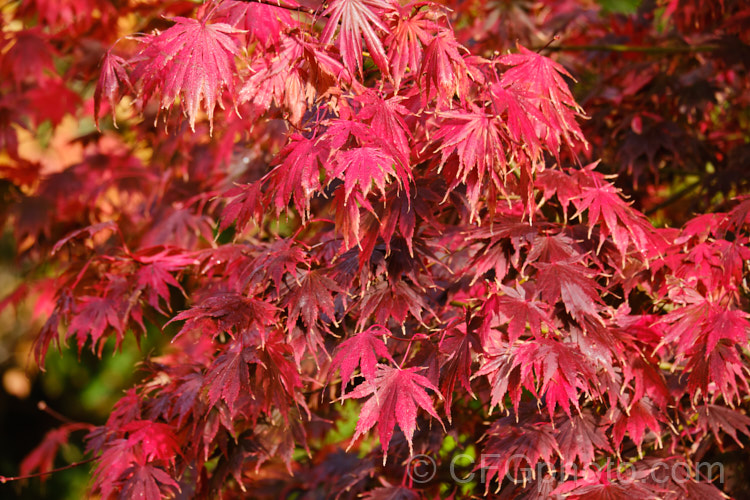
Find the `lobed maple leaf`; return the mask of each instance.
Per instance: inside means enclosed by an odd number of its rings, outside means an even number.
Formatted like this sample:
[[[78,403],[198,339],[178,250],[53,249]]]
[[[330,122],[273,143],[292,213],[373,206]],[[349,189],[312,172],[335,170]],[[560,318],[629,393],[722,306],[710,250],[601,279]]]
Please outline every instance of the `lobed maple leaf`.
[[[102,59],[100,75],[94,93],[94,115],[96,126],[99,127],[99,114],[102,98],[106,98],[110,106],[115,127],[117,127],[115,109],[120,91],[120,89],[124,84],[130,92],[135,93],[128,74],[129,63],[123,58],[113,53],[111,48],[105,54]]]
[[[361,374],[368,380],[374,380],[378,361],[378,357],[385,358],[395,363],[391,355],[381,337],[390,334],[389,330],[380,325],[373,325],[365,330],[360,332],[344,341],[337,347],[336,352],[331,362],[331,373],[334,373],[336,369],[340,369],[342,384],[344,388],[351,380],[355,369],[359,365]]]
[[[273,323],[277,308],[266,301],[252,297],[245,297],[240,294],[232,292],[225,292],[212,295],[190,309],[181,312],[168,322],[187,320],[177,336],[196,328],[210,326],[209,332],[215,335],[223,332],[238,334],[251,331],[255,327],[264,330],[266,326]]]
[[[396,11],[391,15],[393,27],[386,38],[385,44],[388,49],[388,59],[390,63],[390,67],[396,89],[398,91],[406,72],[416,73],[421,65],[423,54],[423,47],[430,43],[433,33],[438,31],[439,26],[432,20],[428,18],[429,11],[425,9],[418,9],[417,2],[410,2],[404,5],[396,5]]]
[[[253,62],[250,69],[252,74],[246,79],[238,94],[238,103],[252,102],[261,113],[267,112],[273,103],[287,112],[291,123],[296,124],[300,123],[305,112],[315,97],[315,89],[302,70],[301,64],[305,53],[305,47],[300,40],[292,36],[283,36],[278,52],[257,58]]]
[[[500,284],[488,297],[482,308],[484,320],[482,331],[485,337],[490,334],[490,327],[494,324],[493,319],[497,317],[501,323],[508,323],[508,340],[513,343],[526,332],[527,324],[532,335],[538,338],[542,338],[542,324],[553,328],[553,324],[549,316],[547,303],[536,300],[529,286],[524,286],[517,284],[514,289]]]
[[[741,446],[743,445],[737,435],[738,431],[750,437],[750,418],[736,409],[729,408],[713,404],[705,404],[697,407],[697,423],[706,435],[710,430],[716,440],[720,443],[722,442],[720,434],[726,434],[730,436]]]
[[[288,307],[287,330],[291,332],[300,315],[308,328],[314,328],[321,314],[325,315],[329,321],[336,323],[333,293],[343,294],[344,290],[332,279],[324,274],[323,270],[312,270],[305,273],[303,277],[298,279],[298,285],[291,288],[283,303]]]
[[[538,392],[543,393],[550,419],[554,418],[554,410],[558,404],[571,418],[570,404],[580,412],[579,397],[584,394],[591,395],[593,391],[594,370],[589,359],[572,345],[548,338],[542,338],[532,342],[524,343],[518,348],[516,356],[523,366],[522,374],[533,369],[540,387]]]
[[[446,333],[439,345],[440,350],[447,355],[441,366],[441,377],[440,390],[445,399],[445,409],[449,422],[452,422],[451,409],[451,404],[453,400],[453,394],[457,380],[471,396],[475,397],[470,385],[472,358],[472,351],[479,354],[483,353],[482,345],[476,332],[481,322],[481,317],[472,318],[467,311],[465,320],[458,320],[446,328]]]
[[[598,318],[598,310],[601,303],[600,294],[602,287],[592,280],[592,272],[576,259],[547,263],[539,262],[532,265],[538,269],[537,280],[537,289],[542,299],[552,304],[561,298],[567,311],[582,324],[585,324],[586,318]]]
[[[442,400],[439,390],[425,377],[417,373],[421,369],[417,367],[407,368],[394,367],[378,364],[375,377],[365,381],[343,397],[344,399],[371,396],[363,405],[350,446],[362,435],[376,425],[384,455],[383,461],[385,465],[389,444],[397,423],[406,438],[409,445],[410,455],[413,455],[413,435],[416,427],[417,407],[421,408],[442,423],[434,408],[433,404],[425,389],[433,390]]]
[[[466,64],[459,52],[460,45],[451,31],[443,29],[436,34],[426,48],[419,72],[419,81],[424,83],[425,91],[422,95],[423,106],[433,96],[433,92],[437,95],[438,105],[443,107],[450,102],[456,94],[463,99],[468,91],[468,79]]]
[[[496,421],[491,425],[487,432],[488,439],[484,447],[481,460],[477,465],[488,470],[485,486],[487,489],[493,476],[501,480],[512,470],[517,479],[520,470],[522,477],[528,480],[529,470],[533,476],[537,464],[540,460],[547,464],[549,468],[553,468],[556,458],[561,455],[554,434],[553,426],[548,422],[539,422],[517,425],[507,417]]]
[[[235,0],[224,0],[218,7],[215,17],[236,28],[248,33],[251,40],[256,40],[265,46],[279,42],[285,29],[293,28],[298,25],[297,19],[293,19],[290,8],[300,7],[295,0],[285,0],[278,5],[273,5],[254,2],[247,2]]]
[[[551,151],[557,155],[562,141],[573,151],[578,144],[589,147],[575,118],[584,115],[571,93],[562,75],[573,78],[561,65],[518,44],[519,53],[505,55],[498,58],[500,63],[510,66],[502,75],[499,83],[507,88],[517,85],[523,86],[538,96],[536,103],[545,120],[537,125],[546,131],[537,135],[544,139]]]
[[[458,168],[447,176],[450,181],[449,190],[455,189],[460,182],[466,184],[472,215],[476,210],[480,193],[485,186],[485,177],[501,189],[504,184],[507,164],[501,123],[496,116],[485,113],[478,109],[447,111],[441,113],[442,119],[434,139],[442,142],[438,149],[441,153],[440,169],[444,166],[451,155],[456,154],[458,158]]]
[[[121,298],[90,296],[82,296],[78,302],[75,310],[75,314],[70,322],[66,338],[75,338],[80,351],[90,337],[92,345],[92,351],[101,354],[106,339],[104,333],[111,328],[116,332],[118,344],[122,341],[125,329],[124,313],[127,309],[127,303]]]
[[[208,404],[213,407],[221,398],[227,405],[232,416],[240,410],[235,406],[241,394],[249,385],[249,364],[258,362],[257,357],[251,348],[246,347],[243,342],[233,342],[230,347],[216,358],[207,372],[203,381],[203,387],[208,389]]]
[[[243,231],[251,221],[260,221],[264,212],[264,207],[262,201],[261,183],[258,182],[234,187],[223,194],[225,199],[229,200],[223,211],[219,231],[224,231],[234,223],[237,231]]]
[[[344,182],[344,193],[345,203],[349,202],[350,195],[356,186],[363,197],[367,197],[373,184],[384,196],[386,185],[396,169],[397,160],[382,149],[368,146],[337,152],[334,158],[334,165],[331,175],[335,178],[341,178]]]
[[[291,196],[297,210],[304,219],[309,215],[310,198],[321,188],[320,181],[320,174],[321,162],[326,152],[318,141],[306,138],[298,134],[292,134],[289,142],[279,153],[274,162],[277,166],[269,175],[268,180],[273,196],[273,203],[277,213],[286,208]]]
[[[585,467],[594,463],[597,451],[611,452],[612,449],[606,436],[603,427],[592,414],[587,412],[564,419],[558,424],[556,439],[565,465],[573,467],[577,458],[579,464]]]
[[[122,498],[134,498],[146,500],[159,500],[168,495],[170,496],[180,491],[179,484],[168,474],[162,469],[148,465],[137,464],[133,464],[123,472],[127,477],[122,481],[121,494]]]
[[[594,186],[584,186],[580,196],[572,200],[578,211],[575,216],[582,214],[586,210],[588,214],[589,235],[594,224],[602,222],[599,247],[609,235],[623,257],[627,254],[629,243],[633,244],[634,248],[643,255],[650,256],[659,252],[659,241],[655,236],[651,225],[646,218],[623,201],[617,189],[611,183],[603,183],[597,178]]]
[[[376,31],[378,29],[385,33],[390,33],[384,19],[384,14],[393,10],[393,6],[390,2],[382,0],[333,0],[322,15],[329,17],[319,38],[322,44],[330,44],[334,39],[340,22],[340,29],[337,39],[344,65],[353,74],[357,72],[362,75],[363,64],[362,59],[362,38],[364,38],[371,57],[383,74],[387,75],[389,71],[388,62],[382,42]]]
[[[147,37],[144,42],[145,46],[132,60],[136,65],[132,74],[133,81],[140,81],[139,96],[145,103],[155,92],[160,91],[160,107],[167,110],[178,97],[182,97],[182,106],[193,132],[201,101],[207,113],[212,131],[214,110],[217,103],[223,108],[220,92],[225,88],[233,94],[236,69],[234,58],[239,52],[237,40],[232,36],[242,32],[225,23],[210,23],[208,18],[198,20],[175,16],[173,26],[161,33]]]
[[[661,444],[661,429],[659,421],[664,419],[649,399],[646,397],[638,401],[635,401],[631,404],[628,412],[621,411],[617,408],[612,409],[613,414],[612,419],[614,423],[612,430],[612,440],[615,447],[619,448],[626,432],[636,445],[640,455],[642,452],[642,447],[646,434],[647,429],[653,432],[657,441]]]
[[[47,432],[40,443],[23,459],[20,465],[20,475],[28,475],[38,469],[42,482],[46,481],[49,477],[46,473],[52,470],[54,465],[54,460],[61,447],[68,445],[70,433],[80,430],[90,430],[94,427],[88,424],[76,423],[68,423]]]

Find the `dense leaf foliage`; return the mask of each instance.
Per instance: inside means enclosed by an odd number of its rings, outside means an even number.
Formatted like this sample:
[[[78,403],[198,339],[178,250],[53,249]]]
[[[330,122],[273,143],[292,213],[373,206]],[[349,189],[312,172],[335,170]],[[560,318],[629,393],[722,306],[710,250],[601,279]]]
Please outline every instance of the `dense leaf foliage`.
[[[293,498],[430,498],[493,494],[508,498],[722,498],[726,480],[696,466],[727,448],[739,450],[750,435],[750,367],[747,262],[750,258],[750,201],[745,190],[750,92],[747,75],[750,11],[739,2],[647,1],[635,13],[611,14],[593,1],[404,3],[393,0],[151,2],[87,0],[23,0],[2,8],[5,22],[0,43],[0,158],[5,216],[28,280],[2,307],[29,295],[46,317],[32,352],[41,367],[56,345],[104,354],[105,345],[158,328],[171,341],[159,352],[143,352],[142,380],[122,397],[102,426],[69,423],[50,433],[22,465],[22,473],[51,470],[56,452],[72,431],[87,430],[87,454],[94,459],[90,490],[104,498],[214,497]],[[725,466],[740,476],[743,457]]]

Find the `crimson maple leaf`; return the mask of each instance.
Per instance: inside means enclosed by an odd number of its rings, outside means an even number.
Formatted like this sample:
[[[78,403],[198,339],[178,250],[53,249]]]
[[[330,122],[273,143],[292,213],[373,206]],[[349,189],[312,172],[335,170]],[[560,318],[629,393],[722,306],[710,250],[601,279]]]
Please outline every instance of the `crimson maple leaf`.
[[[300,315],[308,328],[313,328],[321,314],[327,316],[328,321],[335,322],[335,314],[333,293],[344,293],[343,289],[332,279],[325,275],[322,270],[311,270],[300,279],[298,286],[294,287],[285,298],[285,303],[288,307],[287,330],[291,332]]]
[[[227,404],[230,414],[234,415],[237,411],[236,404],[240,396],[241,388],[247,388],[249,384],[249,364],[258,362],[254,350],[245,346],[244,342],[234,341],[228,349],[217,357],[207,372],[203,384],[208,390],[208,405],[213,406],[221,399]]]
[[[247,32],[252,40],[256,40],[265,46],[278,43],[284,29],[296,26],[298,22],[292,18],[292,13],[288,8],[300,7],[295,0],[284,0],[283,5],[280,1],[278,6],[260,3],[229,0],[220,4],[215,15],[230,25]]]
[[[161,94],[160,107],[167,110],[178,97],[182,96],[182,107],[189,120],[190,127],[194,132],[196,119],[202,100],[209,119],[212,132],[214,110],[217,103],[224,108],[219,94],[224,87],[233,95],[236,70],[234,57],[239,51],[239,45],[233,35],[242,32],[225,23],[208,24],[209,18],[199,20],[175,17],[173,26],[163,32],[146,38],[145,46],[133,59],[137,64],[132,75],[133,80],[142,82],[139,91],[140,99],[145,102],[158,90]]]
[[[395,363],[381,336],[390,334],[389,330],[380,325],[373,325],[367,329],[347,339],[338,346],[331,364],[331,374],[339,367],[341,373],[342,387],[346,386],[351,379],[355,368],[359,365],[361,374],[368,380],[373,380],[375,376],[378,357],[384,357]]]
[[[130,78],[127,72],[129,65],[125,59],[113,53],[111,49],[106,52],[102,62],[102,67],[95,91],[94,96],[94,115],[97,128],[99,125],[99,113],[102,97],[105,97],[109,103],[112,111],[114,126],[117,127],[115,110],[121,85],[125,85],[131,92],[135,92],[131,83]]]
[[[385,33],[389,32],[383,18],[383,14],[394,9],[390,2],[380,0],[334,0],[322,14],[329,17],[320,37],[321,44],[330,44],[333,40],[340,21],[341,25],[338,37],[339,48],[345,65],[353,74],[357,70],[362,75],[362,38],[364,38],[372,58],[375,63],[386,76],[389,72],[386,54],[382,43],[377,33],[376,28]]]
[[[316,191],[320,190],[320,168],[322,159],[325,152],[318,141],[306,138],[299,134],[292,134],[289,142],[280,152],[274,162],[277,166],[269,175],[268,180],[270,191],[273,195],[273,203],[277,213],[286,208],[291,196],[297,210],[304,220],[309,214],[310,199]]]
[[[630,407],[627,414],[616,407],[612,409],[613,415],[611,420],[615,422],[612,430],[613,442],[616,448],[620,447],[626,431],[632,440],[636,445],[640,455],[647,428],[655,434],[656,440],[661,444],[661,429],[659,423],[663,418],[649,399],[646,397],[633,403]]]
[[[586,318],[598,318],[598,309],[601,302],[600,293],[603,288],[592,279],[592,271],[576,260],[568,260],[549,263],[538,262],[533,265],[538,269],[537,282],[537,287],[542,299],[550,303],[555,303],[561,297],[567,311],[583,325]]]
[[[362,147],[339,152],[335,155],[334,166],[331,176],[343,179],[345,188],[345,199],[347,203],[354,188],[358,187],[363,197],[367,197],[373,183],[381,193],[385,195],[385,187],[396,169],[398,164],[397,160],[380,148],[370,147]],[[408,187],[408,182],[404,185]]]
[[[452,422],[451,411],[451,405],[456,382],[460,382],[462,387],[474,398],[470,383],[472,359],[471,351],[478,353],[484,352],[481,343],[476,331],[481,321],[480,317],[472,318],[467,311],[465,319],[460,319],[445,329],[448,333],[441,342],[439,347],[447,356],[441,368],[443,373],[441,377],[440,389],[445,398],[445,408],[448,419]]]
[[[594,462],[596,450],[613,451],[604,432],[603,426],[599,425],[594,416],[586,411],[580,415],[574,415],[570,418],[563,419],[558,425],[558,433],[556,437],[565,465],[573,466],[576,458],[578,458],[579,463],[585,467]]]
[[[443,29],[434,37],[427,47],[419,70],[420,76],[420,82],[424,79],[426,90],[422,95],[423,105],[432,97],[432,93],[436,92],[439,105],[443,106],[451,101],[455,94],[462,98],[466,96],[468,89],[468,80],[466,64],[459,53],[459,45],[452,31]]]
[[[601,223],[600,240],[600,248],[606,238],[610,236],[623,258],[627,253],[629,243],[633,244],[634,248],[642,254],[648,256],[658,254],[661,242],[657,239],[652,226],[644,216],[630,207],[621,197],[618,190],[611,184],[602,180],[601,176],[592,172],[593,186],[583,186],[581,195],[572,200],[578,211],[576,215],[580,215],[586,210],[588,215],[589,235],[594,224]]]
[[[167,496],[171,496],[180,490],[179,484],[161,468],[135,463],[128,468],[123,473],[128,477],[123,481],[121,493],[123,498],[136,498],[146,500],[159,500]]]
[[[315,96],[315,90],[302,72],[300,64],[304,54],[304,47],[296,37],[284,36],[280,44],[279,51],[273,55],[269,54],[264,57],[255,58],[251,66],[251,74],[238,93],[238,102],[242,103],[248,101],[252,102],[258,109],[260,113],[267,112],[273,103],[285,110],[289,115],[290,123],[299,124],[308,105],[312,103]]]
[[[528,286],[524,286],[517,284],[515,288],[511,288],[504,285],[497,286],[497,291],[489,296],[482,308],[483,315],[486,319],[482,331],[485,336],[490,334],[490,328],[495,323],[491,320],[497,316],[501,322],[508,322],[508,339],[512,343],[524,334],[528,325],[531,333],[538,338],[542,336],[542,323],[553,328],[553,324],[549,316],[547,303],[536,300]]]
[[[738,444],[742,445],[737,435],[738,431],[750,437],[750,418],[739,411],[734,409],[712,404],[707,404],[699,407],[697,411],[697,423],[706,435],[710,429],[716,440],[721,443],[720,433],[726,434],[732,437]]]
[[[480,192],[484,187],[486,177],[501,190],[506,173],[506,161],[502,127],[502,122],[495,116],[474,108],[465,110],[447,111],[440,114],[444,119],[433,138],[443,141],[439,148],[441,155],[440,167],[442,168],[450,156],[455,153],[458,158],[458,168],[449,175],[450,181],[449,190],[455,189],[459,183],[466,183],[472,214],[476,211]]]
[[[429,10],[418,9],[412,16],[411,12],[415,10],[416,2],[411,2],[405,5],[397,5],[397,12],[393,14],[395,25],[386,39],[386,45],[388,49],[388,59],[391,64],[391,71],[397,91],[399,89],[401,82],[407,70],[413,73],[417,72],[422,61],[423,49],[432,39],[432,33],[437,31],[438,25],[428,18]]]
[[[20,471],[21,475],[26,475],[31,474],[34,470],[38,470],[42,474],[40,479],[44,482],[49,476],[45,474],[53,469],[54,461],[59,449],[68,444],[70,433],[79,430],[90,430],[94,427],[88,424],[76,423],[68,423],[47,432],[39,445],[38,445],[24,458],[20,465]]]
[[[488,471],[487,486],[494,475],[501,480],[512,470],[517,478],[519,473],[526,479],[529,471],[535,471],[537,463],[541,460],[551,468],[560,452],[557,442],[554,436],[554,428],[550,422],[538,422],[519,425],[513,420],[507,417],[494,422],[487,432],[488,438],[479,467],[486,467]]]
[[[572,77],[561,65],[535,52],[518,45],[519,53],[505,55],[499,58],[500,63],[510,66],[503,74],[499,83],[506,88],[521,84],[538,96],[536,102],[545,120],[539,124],[545,132],[538,134],[556,155],[563,141],[573,150],[577,143],[589,147],[576,121],[577,116],[584,116],[582,108],[577,104],[562,76]]]
[[[213,294],[200,303],[174,317],[170,322],[183,320],[187,320],[177,336],[199,327],[213,334],[224,332],[236,334],[251,330],[255,327],[262,329],[273,322],[277,308],[265,301],[231,292]]]
[[[432,416],[442,423],[434,408],[433,404],[425,389],[433,390],[442,400],[439,390],[425,377],[416,373],[422,369],[418,367],[402,368],[379,364],[374,378],[365,382],[343,397],[344,399],[371,396],[362,407],[357,425],[350,446],[362,435],[377,424],[378,433],[384,453],[383,463],[386,463],[388,447],[396,424],[401,428],[408,442],[411,456],[413,454],[412,438],[416,427],[417,407],[424,409]]]

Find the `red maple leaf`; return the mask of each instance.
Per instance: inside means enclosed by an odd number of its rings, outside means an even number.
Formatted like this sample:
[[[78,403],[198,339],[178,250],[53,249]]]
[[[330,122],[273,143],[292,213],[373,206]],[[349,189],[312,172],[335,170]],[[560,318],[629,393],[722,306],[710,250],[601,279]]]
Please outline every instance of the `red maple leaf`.
[[[401,82],[407,70],[413,73],[417,72],[421,64],[423,53],[423,47],[431,42],[432,34],[438,30],[438,25],[428,18],[429,10],[417,9],[415,13],[411,15],[417,5],[415,1],[404,5],[398,5],[395,12],[392,16],[394,25],[385,42],[388,49],[388,59],[391,64],[391,71],[397,91],[399,89]]]
[[[580,415],[576,414],[569,418],[564,418],[558,425],[558,432],[556,437],[562,457],[566,465],[572,466],[577,458],[580,465],[586,467],[594,463],[596,450],[611,452],[612,450],[604,431],[604,427],[598,424],[594,416],[586,411]]]
[[[553,328],[553,324],[549,316],[547,303],[536,300],[529,288],[517,284],[515,288],[511,288],[504,285],[498,285],[496,293],[491,293],[481,309],[485,320],[482,330],[484,336],[490,335],[490,328],[494,325],[493,318],[498,318],[501,323],[508,322],[508,339],[512,343],[524,334],[528,325],[531,334],[538,338],[542,337],[542,323]]]
[[[320,173],[321,163],[325,150],[318,141],[306,138],[299,134],[292,134],[289,142],[279,153],[273,163],[278,166],[268,175],[269,190],[273,195],[273,204],[278,214],[287,207],[291,197],[298,212],[304,218],[308,217],[310,199],[320,188]]]
[[[440,114],[443,119],[433,139],[442,141],[438,150],[441,154],[441,169],[452,154],[456,153],[458,160],[458,168],[449,175],[450,181],[449,190],[453,190],[461,183],[466,184],[472,213],[476,210],[481,190],[485,188],[485,179],[495,184],[499,189],[503,189],[506,172],[506,162],[502,123],[495,115],[488,114],[478,109],[447,111]]]
[[[278,53],[270,53],[255,59],[251,66],[251,73],[238,93],[238,103],[251,102],[259,109],[255,112],[263,113],[269,110],[274,103],[288,113],[290,122],[294,124],[299,124],[309,104],[311,104],[315,96],[315,90],[304,74],[300,65],[304,54],[304,45],[294,36],[284,36],[281,41]]]
[[[737,435],[738,431],[750,437],[750,418],[736,409],[726,407],[712,404],[706,404],[698,407],[697,412],[697,423],[706,435],[709,429],[719,443],[723,443],[720,434],[726,434],[732,437],[741,447],[743,446]]]
[[[328,320],[335,323],[335,314],[333,293],[344,293],[343,289],[332,279],[324,274],[322,270],[307,271],[285,298],[284,302],[288,307],[287,331],[291,332],[300,315],[308,328],[314,328],[321,314],[325,315]]]
[[[538,125],[546,132],[537,135],[544,139],[550,149],[557,154],[563,141],[573,150],[577,144],[587,145],[576,119],[579,116],[583,116],[583,110],[578,106],[565,81],[563,75],[573,78],[562,66],[548,58],[518,45],[519,53],[505,55],[499,58],[500,62],[511,67],[504,72],[500,81],[501,85],[507,88],[516,85],[524,86],[537,96],[536,102],[545,120]]]
[[[256,40],[265,46],[278,43],[284,30],[295,26],[299,23],[292,17],[292,12],[288,9],[300,6],[295,0],[285,0],[277,5],[230,0],[219,4],[215,17],[221,20],[225,23],[247,32],[251,40]]]
[[[45,481],[50,477],[45,474],[53,469],[54,460],[60,448],[68,444],[70,433],[79,430],[90,430],[94,427],[88,424],[74,423],[60,425],[59,428],[48,431],[45,435],[40,444],[35,447],[23,460],[20,465],[20,475],[28,475],[37,469],[41,475],[41,481]]]
[[[659,241],[654,234],[653,227],[644,216],[630,207],[622,198],[618,190],[611,184],[602,180],[599,175],[592,173],[594,185],[582,187],[581,195],[572,200],[578,211],[576,215],[580,215],[586,210],[588,215],[589,235],[594,224],[601,223],[600,240],[600,248],[607,237],[611,237],[623,258],[627,253],[629,243],[633,243],[634,249],[647,256],[658,254],[660,245]]]
[[[161,468],[135,463],[123,471],[126,476],[121,486],[121,495],[125,498],[136,498],[146,500],[160,500],[166,496],[170,496],[180,491],[179,484]]]
[[[416,426],[417,408],[421,407],[440,422],[430,398],[425,389],[433,390],[442,400],[439,390],[425,377],[416,373],[422,369],[415,367],[406,369],[379,364],[374,378],[363,383],[344,396],[344,399],[371,396],[363,405],[354,435],[350,445],[360,436],[377,424],[378,433],[384,453],[384,465],[387,458],[388,447],[394,431],[394,427],[397,423],[405,436],[409,445],[410,455],[413,455],[412,439]]]
[[[393,10],[391,3],[383,0],[333,0],[322,15],[329,17],[320,37],[321,44],[330,44],[333,40],[340,21],[341,25],[338,37],[338,43],[345,67],[353,73],[357,71],[362,75],[362,39],[363,37],[373,60],[384,74],[388,74],[389,70],[385,50],[378,34],[376,28],[385,33],[389,32],[383,18],[385,13]]]
[[[420,82],[424,81],[426,91],[422,95],[423,106],[433,97],[433,92],[437,94],[438,105],[443,106],[449,103],[456,94],[463,99],[468,91],[468,78],[466,65],[459,52],[459,45],[452,31],[443,29],[434,37],[427,47],[419,70]]]
[[[202,385],[208,389],[208,405],[213,406],[221,399],[227,404],[230,414],[234,415],[237,411],[236,403],[240,397],[241,389],[249,387],[249,364],[259,362],[252,348],[245,347],[244,342],[236,341],[231,343],[231,346],[216,358],[207,372]]]
[[[384,196],[387,183],[395,174],[398,161],[385,151],[379,148],[366,146],[338,152],[335,156],[333,170],[330,174],[335,178],[340,178],[344,181],[345,191],[345,202],[349,203],[349,197],[356,186],[364,198],[368,195],[373,184]],[[396,177],[403,183],[403,176]],[[408,179],[405,185],[408,189]],[[404,172],[408,178],[408,173]]]
[[[158,89],[160,93],[160,108],[167,109],[180,95],[184,113],[188,116],[190,126],[193,131],[201,100],[208,115],[212,131],[214,110],[217,103],[223,108],[220,93],[224,87],[233,95],[236,70],[234,57],[239,51],[239,45],[233,35],[241,32],[227,24],[219,23],[208,24],[209,18],[199,20],[175,17],[173,26],[163,32],[146,38],[144,47],[133,60],[137,64],[132,75],[133,81],[141,81],[139,96],[145,103]]]
[[[372,325],[368,329],[358,333],[341,343],[337,348],[331,364],[331,374],[338,368],[340,370],[343,388],[349,383],[356,367],[360,366],[360,373],[368,380],[374,380],[376,372],[378,357],[385,358],[395,363],[381,336],[390,334],[389,330],[380,325]]]
[[[519,479],[519,472],[526,481],[533,477],[537,463],[541,460],[553,468],[556,457],[560,456],[560,451],[554,436],[554,429],[551,423],[545,422],[526,423],[521,425],[507,417],[494,422],[487,432],[489,437],[483,451],[478,467],[487,468],[488,472],[486,482],[487,488],[493,475],[502,480],[512,469],[515,477]]]
[[[657,441],[661,444],[661,429],[659,423],[663,418],[649,399],[646,397],[638,401],[633,402],[627,414],[616,407],[612,409],[613,415],[611,418],[614,423],[612,430],[613,442],[616,448],[619,448],[626,432],[636,445],[640,454],[647,429],[653,432]]]
[[[99,78],[96,87],[94,95],[94,111],[95,123],[99,128],[99,114],[102,98],[106,98],[112,111],[114,126],[117,127],[115,109],[120,92],[120,88],[124,85],[133,93],[135,93],[126,69],[130,66],[127,61],[121,57],[113,53],[110,48],[105,54],[102,60],[102,66]]]
[[[188,310],[182,311],[169,322],[187,320],[177,336],[194,329],[202,327],[205,332],[214,335],[225,332],[235,335],[244,332],[250,331],[255,327],[263,330],[274,321],[277,308],[266,301],[232,292],[224,292],[211,295]]]
[[[575,260],[547,263],[538,262],[532,265],[538,269],[537,280],[537,288],[543,300],[549,303],[556,303],[561,297],[567,311],[583,325],[586,318],[598,318],[598,310],[601,303],[600,292],[603,288],[592,279],[593,272],[582,264]]]
[[[470,385],[472,358],[472,351],[479,353],[483,352],[482,346],[479,337],[476,332],[481,322],[481,317],[472,318],[467,310],[465,319],[461,318],[446,328],[446,334],[440,343],[439,348],[447,356],[441,367],[441,378],[440,389],[445,398],[445,408],[448,419],[452,422],[451,411],[451,406],[453,395],[457,380],[471,396],[475,397]]]

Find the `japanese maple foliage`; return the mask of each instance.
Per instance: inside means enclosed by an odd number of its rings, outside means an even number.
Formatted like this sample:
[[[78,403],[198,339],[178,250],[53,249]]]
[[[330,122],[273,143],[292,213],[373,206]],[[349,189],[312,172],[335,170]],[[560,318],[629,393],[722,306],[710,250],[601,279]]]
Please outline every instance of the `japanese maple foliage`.
[[[679,148],[650,143],[649,129],[670,126],[642,104],[658,92],[638,93],[664,69],[654,62],[643,77],[636,61],[618,61],[605,68],[607,79],[624,72],[626,89],[590,94],[581,106],[574,96],[573,74],[592,63],[582,56],[565,67],[549,55],[545,44],[592,43],[610,20],[617,29],[659,33],[654,9],[638,16],[608,16],[590,2],[500,2],[528,22],[519,34],[496,12],[483,20],[484,2],[431,3],[390,0],[153,2],[82,0],[51,2],[10,2],[0,42],[0,142],[6,218],[29,274],[22,295],[54,289],[51,308],[32,352],[41,367],[52,345],[104,354],[106,346],[159,329],[169,341],[161,352],[143,353],[142,380],[125,394],[102,426],[70,422],[48,436],[22,465],[22,473],[51,470],[55,452],[73,431],[87,430],[87,455],[93,459],[90,490],[104,498],[280,498],[431,498],[494,494],[509,498],[723,498],[724,483],[693,466],[727,448],[740,449],[750,435],[747,261],[750,257],[750,201],[740,180],[721,191],[720,210],[697,215],[679,227],[657,227],[625,197],[610,175],[614,163],[642,186],[668,168],[681,169]],[[734,112],[686,102],[692,93],[657,101],[671,111],[684,104],[710,140],[713,155],[690,158],[719,174],[748,138],[723,129],[712,135],[707,130]],[[726,60],[715,71],[747,111],[746,67]],[[660,23],[685,31],[701,2],[670,1],[664,3]],[[729,16],[750,16],[727,2],[718,18],[699,21],[736,35]],[[538,39],[544,19],[569,39]],[[55,132],[46,155],[38,140],[43,124]],[[638,206],[656,205],[654,189],[637,194]],[[416,474],[415,457],[434,468],[430,476]],[[701,76],[669,72],[684,87]],[[591,34],[581,29],[581,19],[596,20]],[[455,467],[458,456],[474,460],[470,467]],[[678,466],[689,474],[661,477]]]

